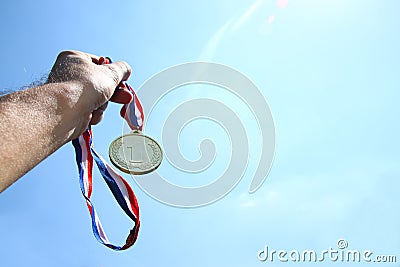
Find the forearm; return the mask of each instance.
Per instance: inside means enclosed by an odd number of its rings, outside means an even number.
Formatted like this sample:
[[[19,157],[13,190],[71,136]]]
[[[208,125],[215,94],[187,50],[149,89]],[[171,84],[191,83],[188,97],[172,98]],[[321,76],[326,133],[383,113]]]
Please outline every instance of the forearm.
[[[78,100],[82,91],[78,84],[68,83],[55,83],[49,84],[4,96],[0,98],[0,135],[2,138],[0,141],[0,192],[6,188],[48,156],[72,138],[76,133],[76,125],[87,123],[81,116],[85,114],[79,114],[79,104]]]

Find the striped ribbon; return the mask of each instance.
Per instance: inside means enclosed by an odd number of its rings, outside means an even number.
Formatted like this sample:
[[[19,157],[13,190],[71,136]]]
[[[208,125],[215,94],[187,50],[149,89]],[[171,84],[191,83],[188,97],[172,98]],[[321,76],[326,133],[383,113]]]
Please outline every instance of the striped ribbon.
[[[92,228],[94,235],[99,242],[112,249],[117,250],[125,250],[134,244],[138,236],[140,226],[139,211],[139,206],[135,195],[132,189],[126,180],[115,171],[94,149],[92,141],[92,132],[90,126],[82,135],[72,141],[76,155],[76,161],[78,166],[80,186],[91,216]],[[93,160],[94,160],[102,176],[121,208],[134,223],[134,225],[129,234],[124,245],[120,246],[114,245],[110,243],[101,224],[100,220],[90,199],[92,192],[92,180]],[[124,82],[119,85],[120,89],[124,88],[129,90],[133,95],[133,99],[129,104],[125,104],[121,110],[121,116],[124,117],[131,129],[136,130],[142,130],[144,121],[143,109],[137,96],[131,86]],[[107,58],[100,58],[99,64],[106,64],[111,63],[111,59]]]
[[[125,104],[121,110],[120,115],[125,119],[129,126],[132,130],[142,130],[144,122],[144,114],[142,106],[137,96],[137,95],[131,86],[125,82],[124,83],[123,81],[122,86],[126,88],[133,94],[133,98],[131,102],[129,104]]]

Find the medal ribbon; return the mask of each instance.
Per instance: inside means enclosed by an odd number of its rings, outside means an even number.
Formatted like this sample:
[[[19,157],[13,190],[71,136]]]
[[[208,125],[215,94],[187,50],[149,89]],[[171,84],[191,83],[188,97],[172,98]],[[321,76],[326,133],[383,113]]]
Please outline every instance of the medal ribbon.
[[[136,93],[133,89],[129,84],[125,82],[121,82],[118,87],[120,88],[118,89],[123,89],[127,90],[132,93],[133,97],[132,101],[130,103],[123,105],[120,114],[126,121],[131,129],[134,130],[138,130],[142,131],[144,123],[144,114],[142,106]],[[113,61],[108,57],[101,57],[99,60],[99,64],[109,64]]]
[[[140,226],[139,211],[139,206],[135,195],[132,189],[126,180],[115,171],[94,149],[92,141],[92,132],[90,126],[82,135],[72,141],[76,155],[76,160],[78,167],[80,187],[90,213],[92,225],[92,229],[95,237],[99,242],[112,249],[117,250],[124,250],[132,246],[135,242],[138,236]],[[114,245],[110,243],[101,224],[100,220],[90,199],[92,192],[92,180],[93,160],[94,160],[102,176],[112,193],[114,197],[122,209],[134,223],[134,225],[129,234],[124,245],[120,246]],[[136,130],[142,130],[144,121],[143,110],[138,98],[132,87],[125,82],[119,85],[120,89],[127,88],[133,95],[133,99],[129,104],[125,104],[121,110],[121,116],[124,117],[131,129]],[[110,58],[100,58],[99,64],[106,64],[111,63]]]
[[[132,130],[142,130],[144,122],[144,115],[142,106],[137,96],[137,95],[133,89],[130,85],[124,82],[123,85],[124,86],[133,94],[133,98],[131,102],[129,104],[125,104],[121,110],[120,115],[125,119],[129,126]]]

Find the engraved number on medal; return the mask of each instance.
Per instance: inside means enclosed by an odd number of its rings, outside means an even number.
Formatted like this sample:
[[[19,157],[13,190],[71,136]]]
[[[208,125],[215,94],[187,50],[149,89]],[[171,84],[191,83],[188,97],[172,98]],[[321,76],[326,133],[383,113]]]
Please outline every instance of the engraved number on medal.
[[[139,157],[135,158],[134,155],[134,150],[133,146],[127,146],[127,148],[129,152],[130,157],[129,162],[134,163],[143,163],[143,155],[142,151],[139,151]]]

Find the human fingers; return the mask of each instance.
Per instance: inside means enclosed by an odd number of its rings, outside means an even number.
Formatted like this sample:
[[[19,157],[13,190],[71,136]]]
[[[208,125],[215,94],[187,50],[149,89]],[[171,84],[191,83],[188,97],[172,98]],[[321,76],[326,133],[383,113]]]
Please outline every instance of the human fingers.
[[[117,88],[110,99],[110,101],[121,104],[127,104],[131,102],[133,98],[133,96],[129,91],[129,90],[122,88]]]
[[[125,62],[121,61],[117,62],[114,62],[109,64],[101,65],[104,67],[110,69],[113,74],[113,79],[115,83],[114,89],[115,88],[123,81],[129,80],[128,79],[132,72],[130,65]]]
[[[91,120],[90,120],[89,124],[91,125],[95,125],[99,123],[104,117],[104,111],[95,110],[92,114]]]
[[[104,113],[108,105],[108,102],[107,102],[100,107],[92,112],[92,115],[89,124],[91,125],[95,125],[99,123],[104,117]]]

